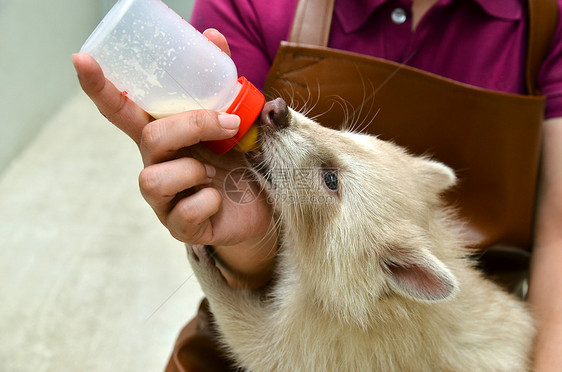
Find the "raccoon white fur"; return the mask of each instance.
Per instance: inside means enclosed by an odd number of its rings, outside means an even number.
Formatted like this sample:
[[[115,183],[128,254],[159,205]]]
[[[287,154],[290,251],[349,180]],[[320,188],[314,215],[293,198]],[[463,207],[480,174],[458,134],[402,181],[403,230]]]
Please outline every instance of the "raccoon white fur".
[[[247,155],[261,183],[269,192],[279,219],[280,242],[275,279],[265,293],[231,289],[222,278],[204,247],[194,246],[189,256],[194,270],[207,297],[224,345],[239,366],[249,371],[510,371],[528,371],[534,331],[531,318],[523,303],[482,277],[467,258],[454,216],[441,200],[440,194],[457,182],[454,173],[446,166],[435,161],[410,155],[402,148],[368,135],[328,129],[290,109],[280,99],[267,103],[261,118],[260,149]]]

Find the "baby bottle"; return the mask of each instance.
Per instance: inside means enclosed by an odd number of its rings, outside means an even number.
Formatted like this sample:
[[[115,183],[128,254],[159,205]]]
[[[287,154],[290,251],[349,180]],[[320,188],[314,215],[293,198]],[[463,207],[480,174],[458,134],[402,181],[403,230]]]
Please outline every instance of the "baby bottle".
[[[241,121],[239,131],[235,137],[225,140],[203,142],[207,147],[218,154],[222,154],[234,147],[240,151],[250,151],[255,145],[257,138],[257,127],[253,125],[262,110],[265,100],[262,93],[243,77],[238,78],[236,67],[230,57],[221,50],[160,0],[119,0],[108,13],[83,45],[81,51],[88,53],[99,63],[106,77],[114,83],[116,87],[156,119],[184,111],[196,109],[206,109],[239,115]]]

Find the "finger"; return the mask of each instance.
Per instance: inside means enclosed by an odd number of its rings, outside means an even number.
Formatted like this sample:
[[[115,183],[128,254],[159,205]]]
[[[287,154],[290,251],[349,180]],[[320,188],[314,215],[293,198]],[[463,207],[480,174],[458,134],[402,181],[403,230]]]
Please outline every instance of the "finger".
[[[191,244],[214,244],[216,238],[213,229],[210,218],[220,210],[222,199],[221,195],[215,188],[204,188],[189,196],[180,200],[170,212],[167,216],[165,223],[173,237],[183,242]]]
[[[138,144],[140,140],[143,127],[153,119],[148,114],[132,101],[124,95],[108,80],[104,76],[100,66],[90,55],[81,52],[73,55],[73,63],[77,72],[80,84],[85,93],[89,96],[96,105],[101,113],[111,122],[128,135]]]
[[[233,137],[238,131],[240,123],[240,119],[237,115],[223,114],[217,114],[216,112],[205,110],[195,110],[182,113],[158,120],[152,122],[144,127],[141,135],[140,148],[145,166],[168,160],[174,157],[179,149],[191,146],[203,141],[224,139]]]
[[[231,54],[228,43],[224,35],[217,30],[213,28],[209,28],[203,32],[204,37],[205,36],[216,45],[224,52],[230,56],[231,56]]]
[[[152,165],[142,170],[139,176],[139,185],[141,193],[150,206],[151,206],[161,221],[164,221],[167,214],[172,208],[172,202],[178,193],[198,185],[204,185],[210,183],[216,172],[215,168],[192,158],[181,158],[170,161]]]

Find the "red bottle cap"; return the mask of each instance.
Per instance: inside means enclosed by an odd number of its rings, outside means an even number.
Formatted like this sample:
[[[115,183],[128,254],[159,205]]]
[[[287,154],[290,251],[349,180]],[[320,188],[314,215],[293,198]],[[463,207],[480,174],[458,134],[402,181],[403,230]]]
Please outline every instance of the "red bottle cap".
[[[234,114],[240,117],[241,121],[238,133],[233,137],[225,140],[209,141],[201,142],[207,147],[217,154],[222,155],[234,147],[243,137],[254,123],[260,114],[265,103],[265,97],[257,88],[244,77],[240,77],[238,81],[242,86],[239,93],[226,112],[230,114]]]

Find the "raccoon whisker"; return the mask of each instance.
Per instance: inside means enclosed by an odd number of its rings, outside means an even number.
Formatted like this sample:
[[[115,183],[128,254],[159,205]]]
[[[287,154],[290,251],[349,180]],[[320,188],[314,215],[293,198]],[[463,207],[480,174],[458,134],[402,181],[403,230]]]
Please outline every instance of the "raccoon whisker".
[[[337,95],[332,95],[327,98],[331,101],[331,105],[330,110],[336,105],[338,105],[341,109],[344,115],[343,121],[339,124],[341,128],[345,127],[351,120],[350,119],[349,111],[349,106],[351,106],[348,101],[341,96]]]
[[[374,121],[376,117],[380,111],[380,106],[373,116],[371,113],[375,106],[375,99],[376,95],[371,95],[367,96],[366,89],[364,84],[364,80],[362,78],[362,82],[364,87],[364,97],[363,101],[361,105],[361,111],[358,118],[361,117],[361,113],[367,102],[370,103],[366,112],[363,117],[362,121],[357,123],[359,129],[353,130],[359,133],[363,133]],[[376,91],[371,81],[369,79],[368,81],[371,87],[371,91]]]
[[[381,109],[380,107],[379,107],[374,115],[370,115],[370,108],[368,115],[365,116],[361,122],[357,122],[349,131],[353,133],[364,133],[368,127],[369,128],[372,125],[379,113]]]
[[[321,93],[320,95],[321,87],[319,82],[317,79],[316,90],[317,94],[316,95],[316,100],[311,104],[309,109],[306,114],[306,116],[317,106],[320,101]],[[312,102],[312,93],[310,88],[307,84],[307,89],[309,93],[309,98]]]

